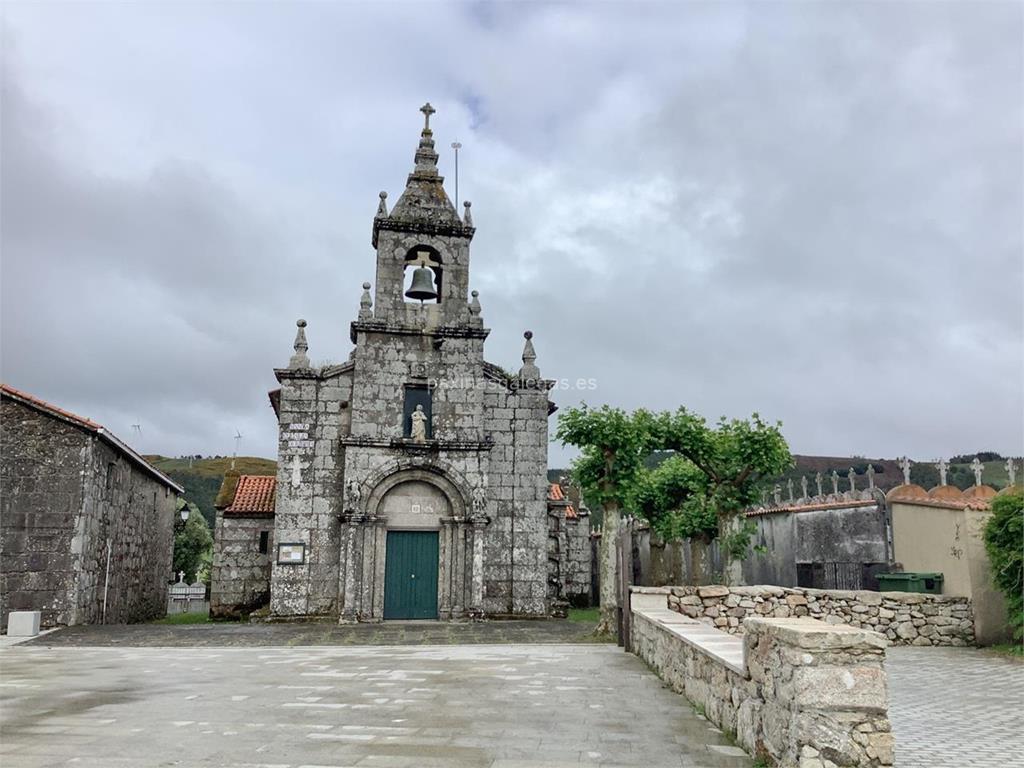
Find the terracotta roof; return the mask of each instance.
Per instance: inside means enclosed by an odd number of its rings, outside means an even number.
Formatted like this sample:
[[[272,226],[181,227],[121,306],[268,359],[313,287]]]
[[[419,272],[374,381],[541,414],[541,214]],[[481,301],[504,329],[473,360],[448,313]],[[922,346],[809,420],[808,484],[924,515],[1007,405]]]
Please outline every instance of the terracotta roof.
[[[156,478],[159,482],[180,494],[185,492],[183,488],[148,462],[140,455],[100,424],[89,419],[72,413],[46,401],[0,382],[0,395],[4,396],[56,418],[70,423],[95,435],[109,444],[144,471]]]
[[[852,500],[829,501],[823,501],[801,504],[790,504],[768,507],[760,507],[748,510],[743,514],[747,517],[755,517],[773,514],[816,511],[838,509],[850,509],[877,506],[878,502],[873,499],[850,499]]]
[[[560,484],[556,483],[549,483],[548,501],[551,506],[564,506],[564,516],[569,519],[574,519],[579,516],[575,508],[566,498],[563,490]]]
[[[939,500],[954,500],[958,501],[964,498],[963,492],[955,486],[947,485],[940,485],[931,489],[928,494],[931,498]]]
[[[981,486],[984,490],[974,491],[973,487],[966,492],[962,492],[954,486],[937,486],[929,491],[916,484],[904,485],[892,489],[887,495],[887,499],[891,502],[952,509],[973,509],[980,510],[989,509],[989,499],[994,495],[994,490],[986,486]]]
[[[224,510],[224,514],[274,514],[276,497],[276,476],[243,475],[239,477],[233,500],[230,505]]]

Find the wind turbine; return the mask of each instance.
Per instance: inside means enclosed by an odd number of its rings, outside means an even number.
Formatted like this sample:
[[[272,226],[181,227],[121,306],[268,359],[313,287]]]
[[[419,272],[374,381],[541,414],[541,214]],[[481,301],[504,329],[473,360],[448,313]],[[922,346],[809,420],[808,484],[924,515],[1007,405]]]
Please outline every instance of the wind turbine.
[[[232,458],[231,470],[235,469],[235,463],[238,451],[239,446],[243,436],[236,427],[236,434],[234,438],[236,444],[235,447],[235,452]]]

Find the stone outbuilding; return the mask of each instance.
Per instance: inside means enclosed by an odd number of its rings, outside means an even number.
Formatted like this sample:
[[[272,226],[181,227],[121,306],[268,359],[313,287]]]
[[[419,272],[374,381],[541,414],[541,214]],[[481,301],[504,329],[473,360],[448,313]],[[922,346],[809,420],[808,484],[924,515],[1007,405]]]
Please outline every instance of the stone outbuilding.
[[[513,374],[483,359],[487,335],[477,291],[470,291],[470,247],[475,231],[467,201],[461,218],[447,196],[438,170],[428,103],[413,170],[402,194],[390,212],[382,192],[370,239],[376,251],[376,285],[366,284],[349,335],[354,347],[343,364],[316,366],[309,361],[305,322],[300,319],[291,361],[275,372],[281,388],[270,395],[279,423],[278,471],[270,559],[270,614],[277,617],[337,616],[344,621],[420,618],[448,619],[489,615],[546,615],[548,608],[547,418],[554,409],[547,396],[553,382],[541,378],[530,333],[526,332],[521,369]],[[218,520],[217,537],[235,537],[230,528],[252,525],[225,512]],[[222,570],[218,589],[227,589]],[[242,537],[255,543],[252,530]]]
[[[99,424],[9,386],[0,384],[0,607],[0,620],[6,629],[9,610],[40,611],[42,626],[143,621],[165,615],[172,562],[176,502],[183,489]]]
[[[223,618],[233,618],[269,605],[271,564],[274,541],[274,519],[277,480],[275,476],[240,475],[231,471],[226,475],[215,503],[216,510],[213,557],[211,575],[211,616]]]
[[[550,483],[548,494],[549,548],[549,596],[551,601],[574,607],[588,607],[591,603],[591,582],[593,559],[589,510],[583,505],[578,489],[567,484]]]

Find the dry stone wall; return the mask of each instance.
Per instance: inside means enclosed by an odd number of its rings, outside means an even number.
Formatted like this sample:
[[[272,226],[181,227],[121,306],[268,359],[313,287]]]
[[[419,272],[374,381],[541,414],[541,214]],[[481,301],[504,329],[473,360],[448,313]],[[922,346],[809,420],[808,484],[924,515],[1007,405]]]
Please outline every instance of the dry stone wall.
[[[671,587],[667,598],[670,609],[733,634],[743,633],[745,617],[810,617],[832,624],[843,624],[879,632],[895,645],[940,646],[965,646],[974,644],[973,612],[969,598],[911,593],[825,590],[768,586],[711,586]]]
[[[751,754],[766,757],[779,768],[836,768],[840,766],[883,768],[894,765],[893,740],[887,714],[887,686],[884,664],[886,639],[876,632],[804,618],[786,619],[746,618],[744,638],[734,638],[677,616],[666,610],[634,610],[631,634],[632,649],[673,688],[703,710],[708,720],[736,736],[738,743]],[[743,664],[739,665],[728,657],[730,646],[742,644]],[[692,633],[686,625],[701,628]]]

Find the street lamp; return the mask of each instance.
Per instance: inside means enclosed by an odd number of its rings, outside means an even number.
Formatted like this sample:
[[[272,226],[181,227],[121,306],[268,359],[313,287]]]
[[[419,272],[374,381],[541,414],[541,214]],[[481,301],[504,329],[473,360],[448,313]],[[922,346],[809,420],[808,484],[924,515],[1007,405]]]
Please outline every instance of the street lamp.
[[[187,521],[190,515],[190,511],[187,505],[180,510],[180,518],[183,523]]]
[[[458,211],[459,202],[458,181],[458,152],[462,147],[461,143],[456,141],[451,144],[451,146],[455,153],[455,194],[456,198],[455,205],[456,211]]]

